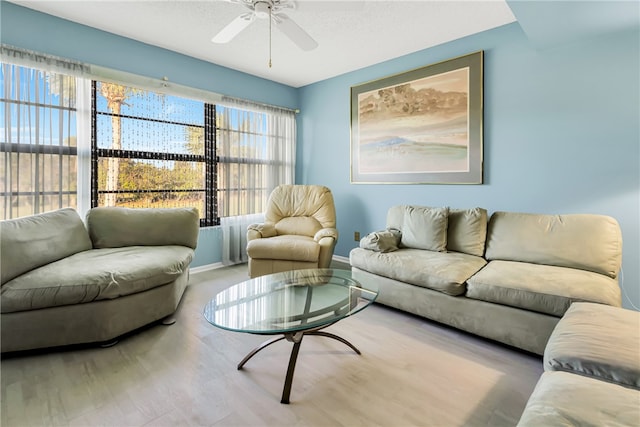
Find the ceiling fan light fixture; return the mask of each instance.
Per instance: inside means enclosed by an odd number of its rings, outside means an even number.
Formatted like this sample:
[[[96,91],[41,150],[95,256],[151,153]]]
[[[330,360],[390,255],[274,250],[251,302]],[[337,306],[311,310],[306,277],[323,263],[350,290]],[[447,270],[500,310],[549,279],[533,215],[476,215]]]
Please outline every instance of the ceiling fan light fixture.
[[[254,6],[254,12],[257,18],[264,19],[268,18],[270,15],[271,5],[270,3],[259,1],[261,2],[256,2]]]

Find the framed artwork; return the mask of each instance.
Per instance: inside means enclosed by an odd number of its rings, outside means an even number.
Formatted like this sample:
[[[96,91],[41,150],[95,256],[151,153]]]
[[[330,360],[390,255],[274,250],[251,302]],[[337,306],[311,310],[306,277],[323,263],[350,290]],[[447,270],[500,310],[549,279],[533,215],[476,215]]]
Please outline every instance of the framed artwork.
[[[483,51],[471,54],[351,87],[351,183],[376,184],[481,184],[483,177]]]

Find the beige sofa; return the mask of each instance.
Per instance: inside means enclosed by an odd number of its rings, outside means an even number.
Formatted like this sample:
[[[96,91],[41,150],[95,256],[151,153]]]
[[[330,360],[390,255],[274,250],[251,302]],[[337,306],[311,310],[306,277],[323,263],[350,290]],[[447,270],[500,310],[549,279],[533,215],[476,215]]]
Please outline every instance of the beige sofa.
[[[199,217],[196,209],[148,209],[94,208],[88,213],[85,225],[74,209],[66,209],[0,222],[1,318],[1,352],[9,352],[73,344],[111,341],[123,334],[171,315],[177,307],[188,281],[188,269],[196,247],[199,228]]]
[[[518,427],[555,426],[559,425],[640,426],[640,312],[593,303],[575,303],[569,308],[552,333],[544,353],[544,372],[534,390],[518,423]]]
[[[617,277],[621,265],[622,243],[620,227],[614,218],[600,215],[550,215],[504,212],[496,212],[488,219],[487,211],[481,208],[467,209],[434,208],[406,205],[393,207],[388,211],[386,228],[401,231],[396,250],[375,246],[390,236],[382,230],[366,237],[362,246],[349,252],[354,278],[379,290],[377,302],[416,314],[475,334],[542,355],[551,332],[573,301],[584,301],[616,306],[621,306],[621,295]]]

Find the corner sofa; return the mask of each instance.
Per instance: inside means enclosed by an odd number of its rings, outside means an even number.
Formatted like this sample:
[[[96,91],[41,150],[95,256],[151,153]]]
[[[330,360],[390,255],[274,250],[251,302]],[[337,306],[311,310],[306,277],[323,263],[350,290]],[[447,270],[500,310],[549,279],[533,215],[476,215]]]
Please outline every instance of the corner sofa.
[[[632,426],[640,425],[640,312],[594,303],[573,303],[554,329],[545,350],[543,361],[544,371],[527,403],[519,422],[518,427],[571,425]]]
[[[189,267],[197,242],[199,227],[199,216],[196,209],[134,209],[102,207],[88,211],[85,225],[75,210],[68,208],[42,214],[0,222],[0,307],[1,353],[74,344],[111,341],[123,334],[174,314],[187,284]]]
[[[367,235],[362,246],[349,252],[354,279],[378,288],[377,302],[409,312],[494,340],[541,355],[554,328],[571,304],[578,301],[621,306],[621,295],[617,277],[621,265],[622,241],[620,228],[616,220],[608,216],[585,214],[557,215],[505,212],[496,212],[489,218],[485,208],[457,209],[403,205],[390,207],[387,216],[386,229]],[[393,231],[399,238],[390,245],[379,243],[387,241]]]

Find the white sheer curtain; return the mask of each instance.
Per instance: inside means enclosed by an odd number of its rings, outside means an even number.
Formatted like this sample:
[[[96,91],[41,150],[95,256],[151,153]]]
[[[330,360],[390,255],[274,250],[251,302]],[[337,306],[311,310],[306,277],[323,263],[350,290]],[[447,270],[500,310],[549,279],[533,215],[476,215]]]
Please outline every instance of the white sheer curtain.
[[[17,48],[2,44],[0,48],[0,110],[3,114],[3,133],[0,143],[0,201],[1,219],[5,219],[34,214],[65,207],[76,208],[83,217],[90,205],[90,92],[90,80],[84,78],[89,72],[89,66],[65,59]]]
[[[249,224],[263,221],[267,199],[273,189],[279,184],[293,184],[295,180],[295,160],[296,134],[295,115],[294,111],[225,98],[217,108],[217,154],[220,160],[218,167],[218,211],[221,217],[221,222],[223,241],[222,260],[225,265],[246,262],[248,258],[246,252],[246,231]]]
[[[76,78],[76,101],[77,155],[77,210],[81,217],[85,218],[91,207],[91,80],[82,78]]]
[[[221,224],[223,240],[222,255],[222,263],[225,265],[230,265],[247,262],[248,256],[246,251],[247,241],[247,226],[254,223],[259,223],[264,221],[264,213],[257,213],[259,214],[244,215],[221,218]]]

